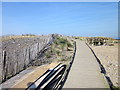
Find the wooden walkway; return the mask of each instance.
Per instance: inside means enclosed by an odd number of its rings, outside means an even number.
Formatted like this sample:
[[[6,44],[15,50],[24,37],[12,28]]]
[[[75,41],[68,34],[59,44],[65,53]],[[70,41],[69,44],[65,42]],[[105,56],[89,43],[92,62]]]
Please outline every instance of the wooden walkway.
[[[94,55],[88,46],[83,42],[79,40],[76,40],[76,53],[75,58],[70,71],[68,75],[68,77],[63,88],[109,88],[109,86],[104,76],[100,71],[101,71],[98,63]]]

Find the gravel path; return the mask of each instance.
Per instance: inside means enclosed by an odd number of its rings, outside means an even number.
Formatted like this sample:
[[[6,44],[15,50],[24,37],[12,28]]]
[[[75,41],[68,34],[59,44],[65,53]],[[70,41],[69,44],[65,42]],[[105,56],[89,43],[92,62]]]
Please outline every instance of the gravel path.
[[[85,43],[81,41],[77,40],[76,41],[76,53],[75,58],[70,71],[67,79],[63,88],[109,88],[109,86],[107,82],[102,73],[100,73],[100,70],[99,65],[95,57],[91,51]]]

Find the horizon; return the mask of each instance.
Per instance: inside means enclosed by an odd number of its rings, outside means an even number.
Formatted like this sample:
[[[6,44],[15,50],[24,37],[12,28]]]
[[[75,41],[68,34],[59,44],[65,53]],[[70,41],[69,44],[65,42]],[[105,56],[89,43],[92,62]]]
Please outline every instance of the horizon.
[[[1,35],[16,35],[29,34],[27,33],[38,35],[45,35],[49,34],[56,33],[68,36],[74,36],[93,37],[101,36],[106,37],[110,37],[115,39],[119,39],[118,34],[118,25],[117,21],[118,17],[118,3],[116,2],[70,2],[43,2],[17,2],[4,2],[2,5],[2,12],[3,20],[2,18],[3,26],[3,34]]]
[[[102,36],[90,36],[92,37],[88,36],[84,37],[86,36],[71,36],[60,34],[56,33],[53,33],[49,34],[37,34],[39,35],[35,34],[27,34],[15,35],[14,34],[8,35],[2,35],[2,37],[6,36],[5,37],[9,36],[7,37],[12,36],[27,36],[28,35],[29,36],[34,35],[32,36],[36,35],[34,36],[40,36],[45,35],[45,36],[54,34],[66,36],[71,37],[78,37],[91,38],[97,37],[106,38],[110,38],[118,40],[120,40],[119,38],[106,37]],[[1,36],[0,35],[0,37],[1,37]]]

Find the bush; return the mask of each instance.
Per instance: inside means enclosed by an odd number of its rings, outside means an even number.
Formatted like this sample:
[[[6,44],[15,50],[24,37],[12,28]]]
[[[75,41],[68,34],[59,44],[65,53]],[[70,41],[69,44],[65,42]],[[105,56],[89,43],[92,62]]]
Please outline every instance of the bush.
[[[48,52],[49,53],[45,53],[45,56],[48,58],[52,57],[50,56],[52,55]]]
[[[120,88],[116,86],[112,86],[112,89],[115,90],[120,90]]]
[[[72,47],[72,44],[69,42],[67,42],[67,46],[70,47]]]
[[[60,43],[62,44],[66,44],[68,42],[67,39],[65,39],[61,38]]]
[[[62,58],[61,61],[66,61],[66,59],[64,58]]]
[[[62,43],[61,48],[63,51],[65,46],[63,44]]]
[[[56,50],[56,54],[59,56],[60,55],[60,51],[58,50]]]
[[[57,46],[59,44],[57,40],[54,42]]]

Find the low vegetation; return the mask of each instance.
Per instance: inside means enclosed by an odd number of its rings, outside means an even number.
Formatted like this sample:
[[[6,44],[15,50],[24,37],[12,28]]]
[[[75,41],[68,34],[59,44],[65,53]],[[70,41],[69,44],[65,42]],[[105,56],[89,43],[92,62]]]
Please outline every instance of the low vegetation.
[[[0,40],[4,41],[14,39],[25,38],[29,38],[36,37],[36,35],[32,34],[25,34],[21,35],[12,35],[4,36],[0,37]]]
[[[120,90],[120,87],[116,86],[118,87],[114,86],[113,85],[112,90]]]
[[[42,65],[38,63],[50,63],[55,62],[59,63],[60,62],[61,63],[68,64],[71,59],[71,58],[73,55],[74,45],[74,41],[67,37],[56,35],[53,43],[45,50],[40,55],[39,53],[37,58],[36,56],[36,60],[33,60],[35,61],[30,64],[33,66],[37,66]],[[44,62],[41,62],[42,61]]]
[[[119,40],[107,37],[75,37],[73,38],[78,39],[84,41],[85,41],[90,45],[98,46],[102,45],[115,46],[113,45],[120,42]]]
[[[73,47],[74,49],[73,42],[72,40],[66,40],[68,39],[63,37],[57,36],[57,37],[54,42],[51,46],[50,49],[45,52],[45,54],[46,58],[51,59],[53,60],[51,61],[63,62],[61,63],[65,62],[69,62],[67,61],[71,60],[71,57],[73,53]]]

